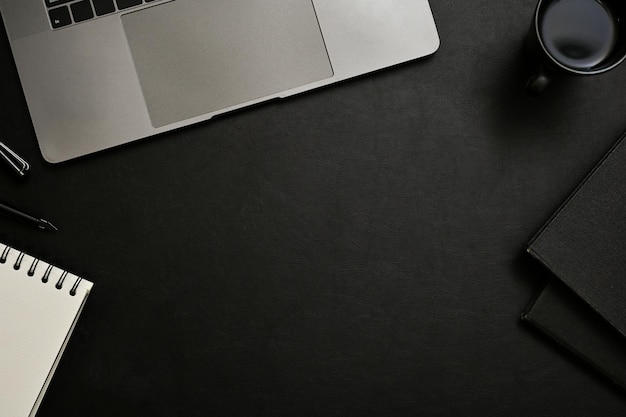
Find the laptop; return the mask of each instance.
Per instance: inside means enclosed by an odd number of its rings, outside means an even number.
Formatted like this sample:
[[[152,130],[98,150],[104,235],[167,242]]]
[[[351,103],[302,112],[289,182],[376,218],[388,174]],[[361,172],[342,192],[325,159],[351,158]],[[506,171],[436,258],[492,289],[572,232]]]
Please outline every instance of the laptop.
[[[42,155],[48,162],[57,163],[207,120],[217,115],[269,100],[287,97],[434,53],[440,43],[428,0],[0,0],[0,8]]]

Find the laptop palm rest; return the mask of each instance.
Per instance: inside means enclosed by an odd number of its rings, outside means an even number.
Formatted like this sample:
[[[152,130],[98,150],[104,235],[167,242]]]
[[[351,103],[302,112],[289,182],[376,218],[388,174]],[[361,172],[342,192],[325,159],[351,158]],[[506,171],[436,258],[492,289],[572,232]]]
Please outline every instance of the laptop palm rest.
[[[159,127],[249,102],[330,77],[333,73],[311,0],[212,0],[179,0],[123,15],[122,21],[153,127]]]

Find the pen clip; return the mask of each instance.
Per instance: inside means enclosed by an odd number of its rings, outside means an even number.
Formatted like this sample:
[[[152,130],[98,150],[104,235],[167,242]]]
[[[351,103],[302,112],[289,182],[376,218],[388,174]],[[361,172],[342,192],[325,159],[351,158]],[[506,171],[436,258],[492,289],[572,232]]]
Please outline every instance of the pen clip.
[[[12,150],[6,145],[0,141],[0,155],[17,174],[22,177],[26,174],[30,167],[29,163]]]

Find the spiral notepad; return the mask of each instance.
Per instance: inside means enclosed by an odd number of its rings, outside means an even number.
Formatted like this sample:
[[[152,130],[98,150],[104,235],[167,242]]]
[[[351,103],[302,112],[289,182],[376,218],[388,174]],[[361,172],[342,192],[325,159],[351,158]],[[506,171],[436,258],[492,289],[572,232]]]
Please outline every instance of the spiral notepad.
[[[0,244],[0,416],[23,417],[34,416],[38,408],[83,307],[85,301],[93,284],[73,274],[1,243]]]

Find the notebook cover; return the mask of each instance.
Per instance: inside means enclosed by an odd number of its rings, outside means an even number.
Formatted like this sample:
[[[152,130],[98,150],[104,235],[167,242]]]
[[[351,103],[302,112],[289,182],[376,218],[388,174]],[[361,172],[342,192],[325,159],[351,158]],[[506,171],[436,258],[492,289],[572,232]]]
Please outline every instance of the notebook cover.
[[[558,281],[552,279],[531,304],[521,318],[534,325],[554,340],[580,357],[626,390],[626,339],[600,315],[568,288]]]
[[[538,233],[528,245],[527,251],[552,271],[554,275],[574,291],[623,335],[626,335],[626,147],[623,135],[613,147]]]

